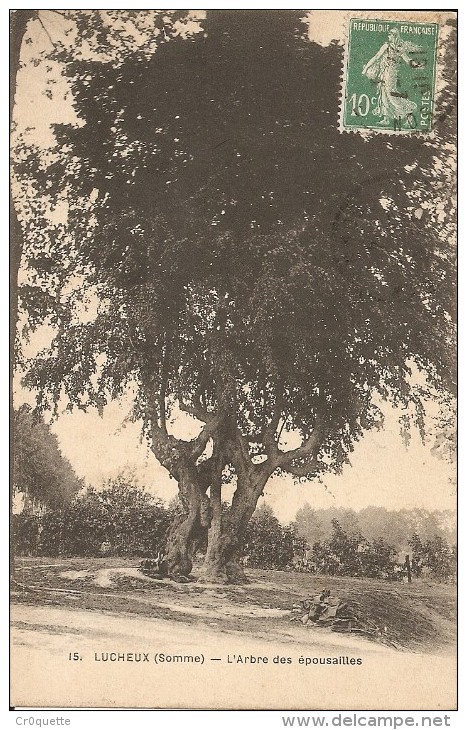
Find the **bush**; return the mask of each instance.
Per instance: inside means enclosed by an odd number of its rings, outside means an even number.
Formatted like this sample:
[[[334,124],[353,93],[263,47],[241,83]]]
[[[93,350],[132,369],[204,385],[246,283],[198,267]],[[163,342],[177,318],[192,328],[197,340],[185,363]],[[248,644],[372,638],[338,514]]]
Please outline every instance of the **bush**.
[[[27,556],[33,556],[37,555],[41,528],[41,519],[39,516],[24,512],[17,515],[13,515],[12,520],[12,546],[13,554]]]
[[[373,578],[396,578],[395,570],[397,565],[397,554],[395,548],[387,543],[382,537],[371,542],[365,541],[363,548],[361,550],[361,570],[360,575]]]
[[[34,522],[26,515],[16,515],[15,549],[17,553],[53,556],[101,556],[103,543],[107,545],[106,554],[127,557],[150,557],[163,548],[170,521],[169,512],[161,501],[141,489],[128,483],[123,477],[119,477],[99,492],[92,488],[74,498],[70,504],[58,509],[48,511]]]
[[[367,540],[359,533],[349,534],[345,532],[338,521],[333,518],[332,523],[332,534],[328,541],[314,543],[311,559],[308,563],[311,572],[333,575],[361,577],[388,578],[393,576],[396,564],[396,550],[381,538],[371,542]]]
[[[411,547],[413,552],[412,566],[414,575],[418,576],[426,572],[430,576],[438,580],[445,581],[450,581],[454,579],[456,575],[457,556],[455,548],[451,549],[448,544],[445,538],[438,535],[422,541],[419,535],[414,533],[409,541]]]
[[[42,531],[38,551],[39,555],[56,556],[94,556],[99,555],[100,547],[104,539],[107,524],[109,519],[104,508],[99,495],[95,490],[89,489],[82,495],[77,496],[70,504],[61,509],[47,511],[42,518]]]
[[[294,531],[290,528],[282,526],[270,507],[264,506],[257,510],[248,524],[245,535],[244,550],[245,561],[248,566],[266,569],[278,569],[285,568],[291,561],[294,555]]]

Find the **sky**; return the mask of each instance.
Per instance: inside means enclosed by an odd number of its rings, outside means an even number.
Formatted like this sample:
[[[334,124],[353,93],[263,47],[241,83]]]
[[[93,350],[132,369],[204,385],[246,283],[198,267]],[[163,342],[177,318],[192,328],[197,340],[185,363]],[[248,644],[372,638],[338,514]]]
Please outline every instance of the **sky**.
[[[394,509],[423,507],[428,510],[455,509],[455,488],[452,482],[453,468],[448,461],[439,459],[431,453],[429,445],[423,445],[418,434],[414,433],[410,443],[406,449],[399,432],[398,413],[386,407],[386,426],[380,431],[368,432],[356,446],[351,458],[351,465],[345,466],[342,475],[330,475],[323,478],[323,483],[309,482],[295,483],[291,477],[272,477],[266,486],[265,495],[258,504],[268,503],[282,522],[289,522],[294,518],[297,510],[307,502],[317,509],[334,506],[352,508],[356,510],[372,505]],[[137,423],[122,424],[131,406],[131,399],[125,402],[113,403],[105,409],[101,419],[96,410],[87,413],[70,413],[60,416],[52,428],[59,439],[63,454],[71,461],[78,475],[90,483],[98,485],[123,470],[134,472],[140,483],[164,499],[169,500],[177,494],[177,484],[160,465],[144,443],[140,443],[140,429]]]
[[[355,447],[350,465],[345,466],[342,475],[330,475],[323,478],[323,483],[294,483],[293,477],[272,477],[266,486],[264,496],[260,501],[270,504],[281,521],[287,522],[293,519],[298,509],[307,502],[317,509],[331,506],[352,508],[358,510],[370,505],[382,506],[391,509],[422,507],[429,510],[455,509],[456,501],[452,464],[431,453],[432,441],[424,445],[416,433],[406,448],[399,432],[398,413],[384,405],[385,424],[382,430],[367,433]],[[141,429],[139,423],[124,423],[131,409],[131,393],[107,406],[102,417],[94,410],[61,414],[52,425],[64,456],[68,458],[79,477],[98,487],[123,470],[133,473],[140,484],[164,499],[169,500],[177,494],[177,485],[151,453],[146,443],[140,441]],[[38,21],[31,22],[28,33],[32,43],[24,44],[23,67],[19,73],[15,112],[18,131],[26,134],[30,140],[47,149],[54,141],[51,125],[58,122],[77,123],[58,64],[53,64],[54,92],[49,99],[44,93],[46,76],[43,63],[35,65],[32,60],[42,49],[49,50],[51,41],[63,32],[63,25],[48,11],[41,11],[46,31]],[[343,43],[346,24],[351,13],[314,11],[305,20],[309,39],[327,46],[333,39]],[[15,403],[32,402],[32,395],[18,385]],[[196,424],[179,419],[174,428],[196,433]],[[191,32],[196,31],[199,16],[194,16]],[[37,340],[30,345],[30,353],[37,349]],[[388,12],[378,11],[378,18],[386,17]],[[434,415],[435,407],[428,405],[429,415]],[[41,332],[38,338],[47,337],[47,332]],[[372,17],[372,12],[366,12],[364,17]]]

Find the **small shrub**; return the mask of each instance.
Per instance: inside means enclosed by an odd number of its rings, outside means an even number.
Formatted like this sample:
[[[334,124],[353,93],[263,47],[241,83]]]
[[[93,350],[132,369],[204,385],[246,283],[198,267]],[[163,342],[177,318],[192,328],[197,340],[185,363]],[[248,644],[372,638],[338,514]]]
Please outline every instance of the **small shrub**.
[[[37,555],[41,525],[41,519],[39,516],[24,512],[20,514],[13,515],[12,520],[12,550],[15,555],[29,556],[33,556]]]

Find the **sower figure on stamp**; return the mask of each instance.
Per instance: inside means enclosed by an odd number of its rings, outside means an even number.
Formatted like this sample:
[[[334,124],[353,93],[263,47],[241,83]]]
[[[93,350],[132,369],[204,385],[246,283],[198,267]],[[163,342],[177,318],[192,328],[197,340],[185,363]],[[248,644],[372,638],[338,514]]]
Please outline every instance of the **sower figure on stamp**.
[[[388,42],[384,43],[377,53],[370,59],[363,69],[362,74],[378,84],[378,89],[376,105],[372,112],[377,116],[382,118],[378,125],[388,125],[395,119],[405,120],[417,110],[417,104],[413,101],[409,100],[406,94],[401,93],[399,86],[399,66],[402,60],[413,69],[422,67],[423,63],[410,58],[409,53],[422,51],[422,47],[407,41],[402,41],[397,29],[393,28],[389,31]]]

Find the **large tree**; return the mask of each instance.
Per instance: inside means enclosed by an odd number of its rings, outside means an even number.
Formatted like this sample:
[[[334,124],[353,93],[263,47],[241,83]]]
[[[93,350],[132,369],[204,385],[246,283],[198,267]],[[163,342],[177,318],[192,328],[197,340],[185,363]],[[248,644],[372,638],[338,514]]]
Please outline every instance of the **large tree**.
[[[141,420],[153,453],[177,481],[184,510],[168,541],[170,571],[188,574],[204,532],[209,529],[205,574],[220,580],[242,580],[239,558],[245,528],[272,473],[288,472],[299,478],[313,478],[327,470],[340,470],[363,431],[382,425],[376,398],[388,399],[421,425],[426,391],[452,389],[453,255],[448,241],[449,209],[439,159],[449,160],[453,116],[438,116],[435,140],[403,134],[397,136],[341,134],[337,128],[341,49],[336,43],[324,49],[306,38],[297,12],[208,11],[203,34],[162,43],[151,57],[131,50],[116,64],[95,63],[82,59],[65,62],[81,127],[56,127],[58,145],[53,163],[43,168],[29,150],[17,174],[40,183],[51,207],[66,198],[68,213],[57,234],[42,244],[32,222],[30,267],[34,275],[21,294],[32,325],[50,321],[55,333],[52,345],[34,361],[25,382],[38,390],[39,407],[57,403],[63,391],[77,408],[100,407],[131,385],[135,393],[134,417]],[[198,421],[200,433],[190,440],[176,438],[170,422],[182,411]],[[236,487],[229,511],[222,511],[222,485],[228,472]],[[425,394],[415,383],[412,370],[424,371]],[[451,88],[448,84],[439,109],[449,108]],[[95,312],[90,297],[99,303]]]
[[[73,497],[83,486],[83,482],[76,475],[69,462],[61,453],[57,438],[51,431],[47,424],[33,417],[31,410],[28,406],[23,406],[14,412],[15,446],[12,473],[14,491],[23,495],[26,508],[47,507],[57,508],[69,502]]]

